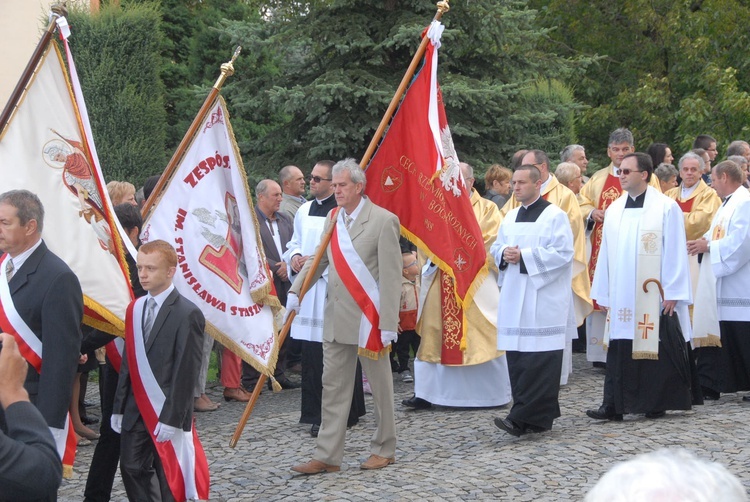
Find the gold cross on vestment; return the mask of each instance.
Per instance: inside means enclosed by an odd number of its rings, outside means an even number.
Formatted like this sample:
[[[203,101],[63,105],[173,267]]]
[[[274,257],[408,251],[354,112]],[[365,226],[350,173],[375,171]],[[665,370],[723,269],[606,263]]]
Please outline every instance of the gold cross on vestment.
[[[654,329],[654,323],[652,322],[649,323],[649,314],[644,314],[644,320],[638,323],[637,329],[642,330],[642,339],[647,339],[649,331]]]

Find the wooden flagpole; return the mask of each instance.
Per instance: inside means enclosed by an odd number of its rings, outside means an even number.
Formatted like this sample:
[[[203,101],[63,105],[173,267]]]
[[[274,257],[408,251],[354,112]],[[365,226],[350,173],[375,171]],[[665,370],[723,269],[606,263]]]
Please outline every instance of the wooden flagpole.
[[[360,162],[360,167],[364,170],[373,154],[383,134],[415,73],[416,69],[422,58],[426,49],[429,39],[424,36],[380,124],[365,154]],[[261,374],[237,426],[230,443],[230,447],[235,447],[253,410],[268,377],[264,374]],[[323,237],[312,262],[311,270],[316,269],[327,248],[336,225],[334,223]],[[277,344],[282,345],[287,336],[296,312],[291,312],[279,335]],[[441,19],[442,15],[450,10],[449,0],[442,0],[437,3],[437,12],[432,21],[437,21]],[[299,303],[301,304],[304,296],[310,288],[312,275],[308,273],[300,290]]]
[[[425,34],[401,82],[366,151],[360,162],[360,167],[364,170],[367,166],[379,143],[408,86],[411,81],[418,66],[422,60],[429,40]],[[439,21],[442,17],[442,15],[450,10],[449,0],[442,0],[437,3],[437,11],[432,21]]]
[[[233,64],[241,52],[241,46],[238,46],[235,50],[233,55],[230,61],[221,65],[220,69],[221,73],[208,95],[195,118],[173,155],[141,211],[143,220],[145,222],[154,205],[177,168],[181,160],[199,128],[202,124],[205,116],[213,105],[227,77],[232,76],[234,72]]]
[[[67,10],[63,4],[58,3],[51,6],[52,18],[43,34],[30,59],[0,116],[0,138],[2,134],[26,90],[26,88],[37,69],[37,67],[56,29],[56,21],[58,17],[67,17]]]
[[[230,447],[234,448],[236,445],[260,395],[263,387],[267,379],[267,375],[261,373],[252,394],[240,419],[230,443]],[[312,262],[310,271],[314,271],[318,266],[331,238],[332,234],[336,227],[335,219],[333,223],[324,235]],[[278,337],[278,346],[281,347],[289,332],[297,312],[291,311]],[[312,285],[313,273],[308,273],[306,276],[300,289],[299,300],[300,306],[305,295]]]

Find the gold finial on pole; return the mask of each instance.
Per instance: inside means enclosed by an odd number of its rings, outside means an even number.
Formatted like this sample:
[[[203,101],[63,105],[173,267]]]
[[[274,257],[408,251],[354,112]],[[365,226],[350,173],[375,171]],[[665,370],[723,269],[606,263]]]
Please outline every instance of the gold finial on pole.
[[[237,46],[230,61],[221,65],[221,73],[213,87],[218,90],[220,90],[227,77],[234,75],[234,69],[233,65],[239,55],[241,51],[241,46]]]
[[[438,2],[437,3],[437,8],[440,13],[443,14],[449,11],[450,9],[449,0],[442,0]]]
[[[53,12],[52,13],[60,17],[67,17],[67,10],[65,2],[59,2],[51,5],[49,9]]]

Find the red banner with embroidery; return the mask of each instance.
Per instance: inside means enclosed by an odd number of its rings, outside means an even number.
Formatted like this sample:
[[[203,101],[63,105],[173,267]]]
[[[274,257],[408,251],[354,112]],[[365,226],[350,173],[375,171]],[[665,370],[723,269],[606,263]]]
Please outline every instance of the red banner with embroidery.
[[[435,21],[425,35],[431,38],[425,53],[424,64],[407,91],[384,137],[367,169],[367,194],[374,203],[389,210],[399,217],[403,234],[418,246],[445,273],[454,278],[456,299],[460,306],[464,303],[487,273],[486,256],[481,231],[471,206],[469,190],[465,186],[445,114],[442,96],[437,81],[438,48],[442,26]]]

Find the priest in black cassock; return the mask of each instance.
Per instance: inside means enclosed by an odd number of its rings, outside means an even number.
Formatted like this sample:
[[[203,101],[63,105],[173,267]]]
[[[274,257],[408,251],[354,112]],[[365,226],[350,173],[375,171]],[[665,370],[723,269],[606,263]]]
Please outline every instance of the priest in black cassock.
[[[513,173],[512,184],[514,196],[521,205],[508,213],[500,226],[498,236],[490,251],[499,269],[500,299],[497,324],[497,349],[506,351],[513,401],[513,406],[506,418],[495,418],[495,425],[513,436],[550,430],[554,419],[561,415],[558,399],[562,364],[572,298],[570,288],[573,272],[574,248],[573,234],[567,214],[540,196],[542,182],[540,170],[535,165],[522,165]]]
[[[692,299],[683,213],[677,203],[649,185],[653,170],[651,158],[641,152],[624,156],[619,175],[623,195],[612,203],[606,212],[598,262],[590,294],[604,310],[608,311],[607,323],[608,329],[604,342],[608,349],[602,406],[586,412],[589,417],[599,420],[621,420],[625,413],[645,413],[647,418],[659,418],[668,410],[689,410],[692,403],[690,372],[686,368],[686,343],[692,337],[688,307]],[[683,339],[674,341],[681,328]]]
[[[311,436],[317,437],[321,420],[323,358],[323,317],[327,286],[327,270],[318,281],[312,286],[303,299],[299,314],[294,318],[291,328],[291,337],[300,341],[302,374],[301,387],[301,412],[300,423],[311,424]],[[332,187],[332,173],[333,161],[324,160],[317,163],[312,170],[310,180],[310,193],[314,198],[302,205],[296,213],[294,219],[294,231],[283,258],[288,264],[291,271],[290,277],[292,281],[307,259],[312,259],[322,236],[326,215],[337,206]],[[347,425],[351,426],[357,423],[360,416],[365,415],[365,404],[361,368],[358,362],[353,398]]]

